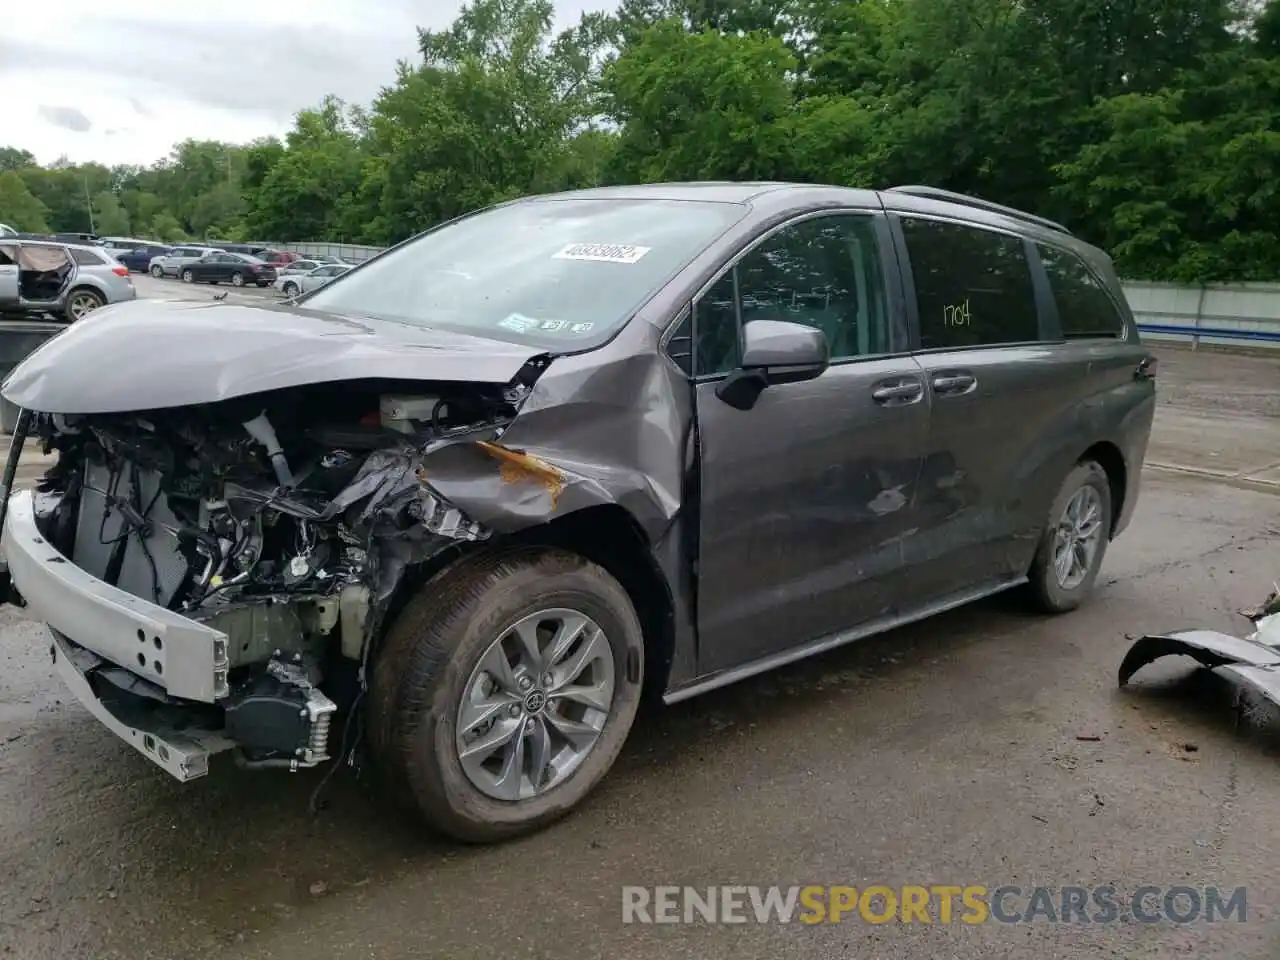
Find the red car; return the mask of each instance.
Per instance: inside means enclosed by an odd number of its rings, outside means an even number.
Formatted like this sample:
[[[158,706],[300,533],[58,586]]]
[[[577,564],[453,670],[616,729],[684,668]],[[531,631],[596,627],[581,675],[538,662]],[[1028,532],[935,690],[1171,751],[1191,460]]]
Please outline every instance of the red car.
[[[299,254],[292,252],[269,250],[262,250],[257,255],[260,259],[274,266],[279,266],[291,263],[300,258]]]

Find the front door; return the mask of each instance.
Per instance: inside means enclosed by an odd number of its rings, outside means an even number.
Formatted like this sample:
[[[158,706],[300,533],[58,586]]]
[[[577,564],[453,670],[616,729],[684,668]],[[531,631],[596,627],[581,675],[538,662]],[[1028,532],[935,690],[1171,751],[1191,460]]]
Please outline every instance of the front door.
[[[17,261],[17,244],[6,244],[0,240],[0,308],[7,307],[16,307],[19,299],[19,269]]]
[[[695,304],[695,373],[700,462],[700,539],[698,567],[699,672],[705,675],[775,654],[890,612],[898,606],[903,541],[914,526],[915,489],[928,432],[928,402],[921,369],[908,353],[900,298],[890,295],[889,277],[896,281],[885,219],[877,213],[828,213],[792,222],[757,241]],[[737,410],[716,397],[716,386],[738,363],[742,325],[760,318],[812,324],[826,333],[832,365],[814,381],[766,387],[752,409]]]
[[[241,263],[233,255],[225,254],[215,254],[204,259],[200,279],[219,281],[228,281],[234,269]]]

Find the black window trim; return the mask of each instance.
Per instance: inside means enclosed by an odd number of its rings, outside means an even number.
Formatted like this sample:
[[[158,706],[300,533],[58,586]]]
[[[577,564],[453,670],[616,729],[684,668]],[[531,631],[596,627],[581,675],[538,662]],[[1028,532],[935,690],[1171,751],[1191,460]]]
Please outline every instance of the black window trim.
[[[830,366],[836,366],[909,356],[911,343],[904,307],[893,240],[885,211],[877,207],[855,207],[833,206],[808,210],[775,222],[748,240],[722,262],[676,314],[674,322],[669,323],[659,342],[659,348],[672,364],[678,368],[667,352],[668,343],[680,326],[687,311],[690,315],[691,350],[697,343],[697,310],[703,298],[729,272],[733,272],[735,315],[740,345],[742,328],[741,307],[736,268],[739,262],[772,237],[783,230],[814,219],[836,216],[862,216],[872,220],[880,257],[890,341],[896,349],[889,352],[830,360]],[[679,371],[695,383],[715,382],[725,378],[729,371],[707,374],[687,373]],[[690,369],[695,370],[696,349],[690,361]]]
[[[1043,275],[1048,292],[1047,308],[1051,313],[1054,328],[1058,337],[1055,343],[1067,343],[1101,341],[1126,341],[1130,334],[1130,327],[1126,309],[1127,305],[1118,303],[1109,285],[1098,273],[1085,257],[1066,246],[1045,240],[1035,240],[1032,245],[1036,264]],[[1044,246],[1072,257],[1082,265],[1087,273],[1098,285],[1104,293],[1120,321],[1120,329],[1118,333],[1109,335],[1101,334],[1082,335],[1067,337],[1061,331],[1061,319],[1048,275],[1048,271],[1040,255],[1039,246]]]
[[[1043,266],[1035,249],[1035,241],[1017,231],[944,214],[898,211],[888,211],[889,224],[899,261],[899,268],[910,333],[911,355],[925,355],[952,352],[970,352],[978,350],[1000,350],[1061,343],[1061,338],[1053,339],[1057,325],[1057,314],[1053,310],[1052,295]],[[925,348],[921,346],[918,303],[913,272],[902,223],[903,219],[935,221],[1014,238],[1022,244],[1032,282],[1037,317],[1038,339],[1013,342]]]

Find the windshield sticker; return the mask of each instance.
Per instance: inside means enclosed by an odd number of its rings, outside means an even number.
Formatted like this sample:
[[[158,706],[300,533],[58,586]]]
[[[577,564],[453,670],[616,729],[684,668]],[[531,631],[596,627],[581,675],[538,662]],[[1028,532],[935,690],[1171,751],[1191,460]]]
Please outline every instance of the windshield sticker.
[[[523,333],[539,327],[539,321],[533,318],[523,315],[517,313],[513,313],[502,320],[498,322],[498,326],[520,333]]]
[[[577,243],[569,244],[553,255],[552,259],[560,259],[634,264],[650,251],[650,247],[615,244]]]
[[[497,323],[499,327],[519,333],[530,333],[576,335],[584,335],[594,329],[594,322],[575,322],[563,319],[538,319],[517,313],[513,313]]]

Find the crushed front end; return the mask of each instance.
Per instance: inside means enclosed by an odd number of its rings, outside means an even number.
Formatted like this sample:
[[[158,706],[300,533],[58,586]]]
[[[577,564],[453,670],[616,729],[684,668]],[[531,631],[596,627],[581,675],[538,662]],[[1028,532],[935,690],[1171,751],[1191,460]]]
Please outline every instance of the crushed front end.
[[[51,629],[53,660],[70,688],[103,723],[175,777],[185,781],[205,774],[210,754],[232,749],[241,765],[295,770],[325,762],[338,751],[332,718],[338,708],[360,697],[369,650],[405,570],[487,538],[490,533],[432,490],[423,465],[432,452],[453,444],[494,441],[514,417],[529,388],[521,384],[360,384],[346,383],[295,388],[198,406],[140,412],[80,416],[26,413],[20,428],[58,460],[33,489],[8,496],[0,546],[11,582],[9,598]],[[6,479],[11,482],[23,439],[16,435]]]

